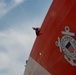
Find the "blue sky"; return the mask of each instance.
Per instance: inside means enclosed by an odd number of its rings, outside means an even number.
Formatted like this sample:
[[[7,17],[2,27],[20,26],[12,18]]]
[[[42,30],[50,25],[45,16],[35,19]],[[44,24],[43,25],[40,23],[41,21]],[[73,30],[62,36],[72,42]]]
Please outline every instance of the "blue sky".
[[[33,26],[40,27],[50,6],[52,1],[53,0],[0,0],[0,75],[23,75],[25,67],[24,64],[25,66],[25,61],[28,59],[30,51],[31,51],[33,44],[35,40],[36,36],[33,30],[32,29]]]

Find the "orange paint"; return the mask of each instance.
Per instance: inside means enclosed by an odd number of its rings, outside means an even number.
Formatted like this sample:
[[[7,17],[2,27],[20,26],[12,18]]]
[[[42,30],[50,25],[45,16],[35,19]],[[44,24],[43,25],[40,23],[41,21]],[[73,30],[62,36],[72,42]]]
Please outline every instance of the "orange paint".
[[[58,39],[58,37],[62,38],[64,35],[60,32],[65,31],[65,27],[67,26],[70,28],[70,32],[71,32],[75,33],[75,36],[72,36],[72,38],[76,40],[76,4],[76,0],[54,0],[47,14],[41,27],[41,29],[40,34],[42,35],[37,36],[36,40],[32,49],[30,56],[38,63],[43,67],[49,72],[53,75],[76,75],[76,66],[72,66],[64,57],[64,52],[62,51],[61,53],[59,47],[57,47],[55,43]]]

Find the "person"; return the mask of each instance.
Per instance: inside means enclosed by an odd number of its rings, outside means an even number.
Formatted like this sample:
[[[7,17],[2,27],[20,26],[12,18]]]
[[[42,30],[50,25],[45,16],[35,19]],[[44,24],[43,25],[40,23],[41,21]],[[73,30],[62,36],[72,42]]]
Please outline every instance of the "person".
[[[40,32],[40,28],[36,27],[38,28],[33,27],[33,31],[34,29],[36,33],[36,36],[38,36]]]
[[[28,61],[29,60],[26,60],[26,65]]]

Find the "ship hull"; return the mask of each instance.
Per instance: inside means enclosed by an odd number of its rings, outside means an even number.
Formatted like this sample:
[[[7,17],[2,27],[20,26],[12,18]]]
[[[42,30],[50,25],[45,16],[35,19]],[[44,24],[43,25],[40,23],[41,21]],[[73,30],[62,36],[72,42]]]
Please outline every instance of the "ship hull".
[[[75,36],[76,30],[76,0],[53,0],[53,2],[47,14],[41,27],[40,33],[39,37],[38,35],[37,37],[29,57],[26,69],[24,75],[76,75],[76,41],[75,43],[76,39],[76,34]],[[30,71],[29,69],[30,67],[31,69]],[[30,62],[31,61],[33,62]],[[28,67],[29,65],[29,68]]]

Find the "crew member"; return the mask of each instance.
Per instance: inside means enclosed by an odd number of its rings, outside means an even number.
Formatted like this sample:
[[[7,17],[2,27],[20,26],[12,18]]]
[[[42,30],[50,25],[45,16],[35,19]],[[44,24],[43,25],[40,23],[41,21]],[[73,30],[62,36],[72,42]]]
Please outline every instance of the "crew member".
[[[38,28],[33,27],[33,30],[35,30],[37,36],[38,36],[40,32],[40,28],[36,27]]]

